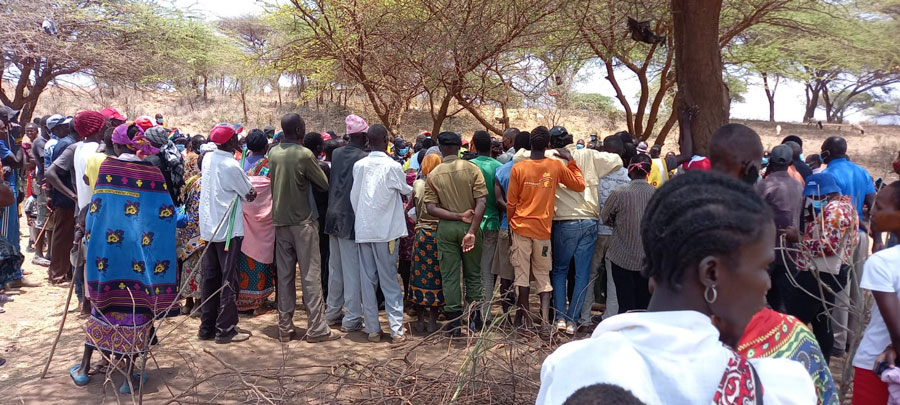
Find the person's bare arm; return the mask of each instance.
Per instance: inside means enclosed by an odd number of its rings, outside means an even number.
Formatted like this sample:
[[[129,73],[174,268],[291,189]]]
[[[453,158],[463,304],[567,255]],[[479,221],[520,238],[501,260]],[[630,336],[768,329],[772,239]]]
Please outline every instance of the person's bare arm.
[[[476,241],[476,233],[481,223],[486,206],[486,197],[480,197],[475,199],[476,205],[474,211],[474,215],[470,223],[469,229],[462,241],[462,248],[463,252],[467,252],[473,249]]]
[[[496,199],[496,205],[498,209],[505,213],[507,210],[507,205],[505,196],[501,185],[499,181],[495,179],[493,187],[494,187],[494,191]]]
[[[682,108],[682,109],[679,113],[679,141],[680,153],[675,156],[675,166],[667,168],[670,170],[677,167],[686,162],[690,161],[693,155],[693,138],[691,129],[693,120],[699,109],[695,106]]]
[[[892,369],[896,360],[896,353],[893,348],[900,347],[900,300],[895,292],[888,292],[872,291],[877,307],[880,312],[888,330],[891,340],[891,344],[877,360],[873,368],[881,361],[887,361]]]
[[[450,221],[460,221],[468,223],[471,222],[474,215],[474,210],[468,210],[462,213],[456,213],[443,208],[434,203],[426,203],[426,210],[428,214],[437,218]]]
[[[60,178],[57,172],[58,166],[52,165],[46,170],[45,176],[46,180],[52,187],[62,193],[67,197],[75,201],[77,200],[77,194],[72,190],[65,185]]]

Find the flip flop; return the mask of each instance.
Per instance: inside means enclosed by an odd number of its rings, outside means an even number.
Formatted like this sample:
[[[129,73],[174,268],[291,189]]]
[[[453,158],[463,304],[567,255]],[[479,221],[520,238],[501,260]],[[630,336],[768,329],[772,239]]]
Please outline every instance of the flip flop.
[[[132,384],[135,388],[139,388],[139,384],[142,385],[146,385],[148,378],[145,373],[133,373],[132,376]],[[120,388],[119,390],[120,394],[124,394],[126,395],[131,394],[131,388],[126,380]],[[134,381],[139,380],[140,382]]]
[[[75,372],[81,368],[81,364],[76,364],[70,368],[69,372],[70,376],[75,384],[75,385],[80,387],[88,384],[90,379],[89,375],[81,376],[75,376]]]

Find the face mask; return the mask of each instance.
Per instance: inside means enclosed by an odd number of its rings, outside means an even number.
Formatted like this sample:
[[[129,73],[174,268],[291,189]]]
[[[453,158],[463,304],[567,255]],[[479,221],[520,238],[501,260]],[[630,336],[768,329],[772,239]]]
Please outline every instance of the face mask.
[[[407,146],[406,148],[402,148],[398,150],[398,154],[401,156],[403,156],[407,154],[409,150],[409,149]]]
[[[755,166],[751,166],[746,169],[746,172],[742,178],[742,181],[751,185],[755,185],[759,178],[759,170]]]
[[[577,146],[576,144],[576,149],[583,149],[584,147],[584,145],[578,144]]]
[[[183,152],[185,149],[185,145],[181,144],[175,144],[176,147],[179,152]]]
[[[823,206],[823,201],[821,200],[811,200],[811,204],[814,209],[817,213],[820,212]]]
[[[762,165],[765,166],[767,166],[769,162],[769,158],[767,157],[763,157],[762,161]]]
[[[163,119],[161,118],[157,118],[159,119],[156,119],[157,124],[162,125],[163,123]]]
[[[803,161],[805,161],[804,153],[803,155],[802,152],[799,156],[799,159]]]

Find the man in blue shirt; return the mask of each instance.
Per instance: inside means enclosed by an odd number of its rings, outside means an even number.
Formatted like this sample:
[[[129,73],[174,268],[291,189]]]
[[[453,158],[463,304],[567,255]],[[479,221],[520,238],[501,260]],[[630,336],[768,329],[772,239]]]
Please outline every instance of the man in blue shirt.
[[[876,192],[872,178],[866,170],[848,159],[846,139],[835,136],[827,138],[821,147],[821,156],[827,166],[824,172],[831,174],[835,179],[843,195],[850,196],[860,218],[859,244],[853,254],[853,276],[858,282],[869,251],[868,234],[868,220],[871,209],[874,205]],[[849,283],[852,288],[846,288],[836,296],[837,304],[833,314],[838,324],[848,324],[850,330],[854,330],[855,326],[859,321],[854,314],[861,310],[861,302],[851,302],[849,298],[859,296],[855,286],[859,283]],[[835,333],[835,353],[843,353],[846,349],[847,334],[845,329],[839,328]],[[875,238],[874,249],[879,250],[882,242],[879,238]],[[848,313],[846,309],[851,303],[855,310]]]
[[[513,290],[514,270],[510,261],[510,233],[507,216],[506,195],[508,189],[512,167],[514,163],[512,158],[513,152],[508,161],[496,169],[493,184],[500,221],[496,253],[493,258],[492,273],[500,279],[500,286],[499,290],[503,312],[508,313],[510,308],[515,304],[516,300]],[[521,132],[515,132],[513,151],[521,149],[530,149],[530,133],[526,131]]]

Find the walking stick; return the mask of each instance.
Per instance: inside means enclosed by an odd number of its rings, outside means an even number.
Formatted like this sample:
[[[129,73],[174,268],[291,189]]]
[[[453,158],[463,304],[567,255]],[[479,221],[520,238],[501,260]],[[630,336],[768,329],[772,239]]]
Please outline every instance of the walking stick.
[[[73,279],[70,286],[62,319],[60,323],[56,337],[53,343],[47,360],[41,374],[40,379],[44,379],[48,370],[56,348],[62,334],[67,316],[72,295],[76,281]]]

